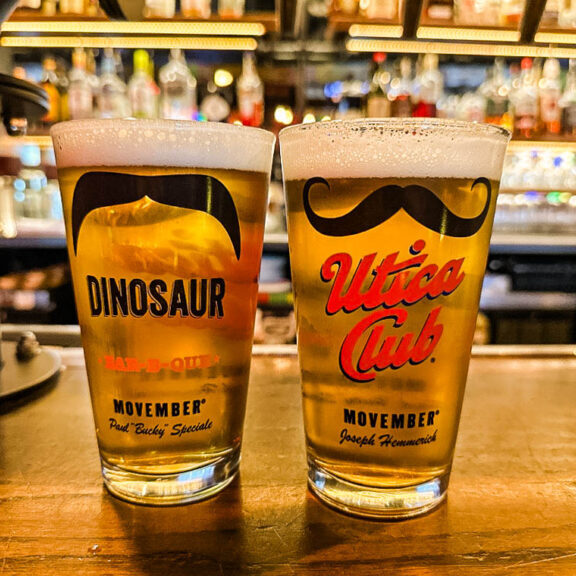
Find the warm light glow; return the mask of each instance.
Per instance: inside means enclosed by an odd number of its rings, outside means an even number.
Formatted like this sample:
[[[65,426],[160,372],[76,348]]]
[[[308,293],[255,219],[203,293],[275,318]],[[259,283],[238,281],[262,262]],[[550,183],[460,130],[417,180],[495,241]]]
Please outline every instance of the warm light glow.
[[[423,39],[440,40],[453,40],[499,42],[518,42],[520,38],[520,32],[516,30],[486,29],[474,28],[442,27],[420,26],[417,31],[417,38]]]
[[[347,39],[346,47],[349,52],[377,52],[421,54],[430,53],[448,55],[503,56],[508,57],[576,58],[576,48],[563,48],[528,45],[480,44],[437,42],[402,41],[367,39],[355,39]]]
[[[530,150],[540,149],[557,150],[559,154],[568,150],[576,151],[576,141],[564,141],[560,142],[556,141],[521,140],[520,140],[512,140],[508,145],[508,151],[523,150],[529,149]]]
[[[327,121],[331,121],[332,120],[331,116],[327,115],[326,115],[322,117],[320,121],[323,122]]]
[[[214,83],[217,87],[221,87],[221,88],[229,86],[233,83],[234,79],[233,75],[229,71],[222,69],[217,69],[214,73]]]
[[[279,123],[287,126],[293,123],[294,117],[292,110],[290,107],[278,105],[274,112],[274,117],[275,121]]]
[[[314,114],[310,113],[308,113],[304,116],[303,121],[304,124],[313,123],[316,121]]]
[[[537,32],[535,36],[535,42],[541,43],[562,44],[576,44],[576,32],[565,32]]]
[[[200,37],[155,37],[151,36],[129,37],[119,36],[115,37],[81,36],[35,36],[31,37],[19,36],[10,36],[2,35],[0,39],[0,46],[9,47],[38,47],[67,48],[82,47],[86,48],[169,49],[175,48],[195,50],[223,50],[254,51],[257,47],[257,41],[253,38]]]
[[[349,27],[349,37],[363,37],[386,38],[401,38],[403,33],[403,26],[399,25],[378,25],[354,24]]]
[[[192,35],[231,36],[263,36],[266,32],[266,28],[262,23],[254,22],[230,22],[226,21],[210,22],[179,22],[175,21],[163,22],[133,22],[99,21],[8,21],[1,25],[2,34],[11,33],[78,34],[80,30],[83,34],[116,34],[129,36],[140,35],[150,36],[155,35],[185,36]]]

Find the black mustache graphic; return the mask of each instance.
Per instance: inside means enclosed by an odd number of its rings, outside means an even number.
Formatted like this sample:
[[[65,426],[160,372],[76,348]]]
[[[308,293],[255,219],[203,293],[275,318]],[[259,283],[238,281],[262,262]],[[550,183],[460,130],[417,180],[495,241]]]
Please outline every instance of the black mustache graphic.
[[[489,212],[492,190],[488,178],[479,177],[472,183],[471,191],[479,184],[486,186],[487,196],[483,210],[478,216],[471,218],[463,218],[456,215],[431,191],[423,186],[411,185],[404,187],[392,184],[378,188],[347,214],[334,218],[325,218],[315,213],[310,204],[309,196],[311,187],[319,183],[330,189],[330,184],[320,176],[308,180],[304,187],[303,196],[304,208],[310,224],[319,232],[327,236],[345,236],[354,235],[371,229],[386,221],[402,209],[415,220],[427,228],[441,234],[453,237],[468,237],[474,235],[482,226]]]
[[[239,261],[241,248],[239,220],[234,202],[229,192],[222,182],[211,176],[195,174],[187,174],[148,176],[109,172],[91,172],[83,175],[77,182],[72,207],[72,230],[74,251],[77,255],[77,245],[81,227],[84,220],[90,212],[98,208],[131,203],[146,197],[160,204],[205,212],[218,220],[225,229],[233,245],[236,257]]]

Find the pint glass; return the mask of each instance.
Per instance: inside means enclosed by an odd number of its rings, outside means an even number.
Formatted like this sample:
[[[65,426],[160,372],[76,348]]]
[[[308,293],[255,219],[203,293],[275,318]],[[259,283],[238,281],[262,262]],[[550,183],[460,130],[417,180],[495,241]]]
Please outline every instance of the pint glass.
[[[509,133],[495,126],[457,122],[391,119],[318,123],[287,128],[279,134],[288,214],[289,243],[297,321],[310,487],[320,499],[338,509],[357,515],[384,518],[401,518],[421,514],[437,506],[446,495],[456,438],[503,160]]]
[[[66,224],[67,241],[105,486],[114,494],[129,501],[151,504],[177,504],[209,497],[231,482],[238,469],[249,372],[268,187],[275,136],[263,130],[218,124],[136,120],[85,120],[58,124],[52,130]]]

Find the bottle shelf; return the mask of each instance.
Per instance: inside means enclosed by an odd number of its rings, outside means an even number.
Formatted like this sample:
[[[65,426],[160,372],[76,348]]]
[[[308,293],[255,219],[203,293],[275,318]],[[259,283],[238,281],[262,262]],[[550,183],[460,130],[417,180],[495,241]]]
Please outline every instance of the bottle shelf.
[[[428,2],[421,0],[406,0],[401,5],[401,16],[397,22],[368,21],[364,18],[343,18],[338,15],[329,15],[328,30],[335,30],[348,33],[346,48],[352,52],[427,53],[462,55],[517,57],[552,57],[567,58],[576,57],[576,29],[566,30],[559,26],[551,26],[547,23],[540,28],[547,0],[527,0],[522,15],[517,24],[508,24],[500,26],[480,26],[457,23],[453,18],[441,19],[428,17]]]
[[[135,48],[166,49],[170,48],[220,50],[255,50],[257,46],[257,39],[268,33],[277,31],[279,27],[278,16],[273,12],[254,12],[237,19],[219,17],[215,15],[205,20],[196,20],[181,18],[166,20],[146,20],[138,22],[117,22],[98,17],[78,17],[74,18],[37,16],[25,18],[21,15],[12,18],[1,26],[0,46],[38,48],[51,47],[70,48],[75,47],[98,48]]]

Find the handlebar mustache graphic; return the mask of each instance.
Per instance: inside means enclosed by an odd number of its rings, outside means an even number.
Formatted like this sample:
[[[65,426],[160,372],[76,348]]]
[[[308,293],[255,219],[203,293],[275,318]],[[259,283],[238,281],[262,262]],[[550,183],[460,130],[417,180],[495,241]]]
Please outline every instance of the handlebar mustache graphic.
[[[471,187],[471,191],[478,185],[485,186],[487,194],[485,204],[481,213],[474,218],[462,218],[453,213],[431,190],[419,185],[409,185],[404,187],[394,184],[382,186],[374,191],[347,214],[333,218],[326,218],[318,215],[310,205],[310,190],[315,185],[322,185],[330,190],[330,184],[324,178],[316,177],[308,180],[304,187],[303,196],[304,208],[310,224],[323,235],[339,237],[358,234],[369,230],[385,222],[402,209],[415,220],[425,227],[440,234],[460,238],[472,236],[480,230],[488,214],[492,193],[490,181],[485,177],[476,178]]]
[[[132,203],[146,197],[160,204],[200,211],[213,216],[222,224],[232,242],[237,260],[240,259],[241,248],[239,218],[231,195],[223,183],[211,176],[195,174],[185,174],[148,176],[110,172],[90,172],[83,175],[76,184],[72,209],[72,230],[74,253],[77,254],[77,247],[81,226],[90,212],[99,208]]]

